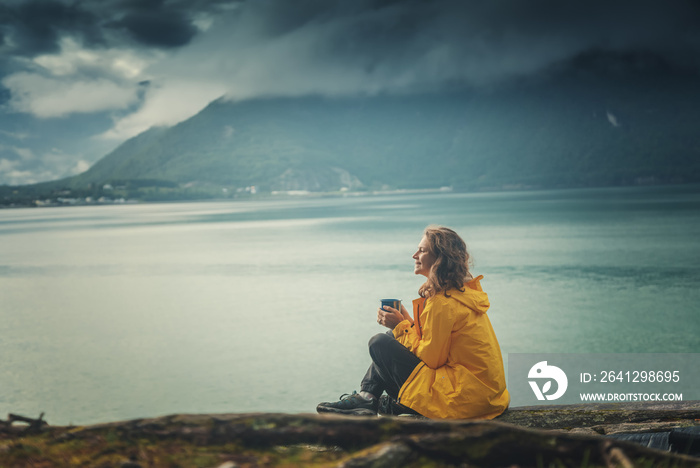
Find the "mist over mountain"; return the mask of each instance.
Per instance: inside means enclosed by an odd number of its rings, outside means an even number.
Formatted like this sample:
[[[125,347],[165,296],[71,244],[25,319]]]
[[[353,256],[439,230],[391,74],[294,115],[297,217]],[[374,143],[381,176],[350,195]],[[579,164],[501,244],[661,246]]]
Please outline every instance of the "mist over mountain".
[[[327,191],[339,190],[436,188],[449,185],[456,190],[473,190],[534,187],[538,188],[700,182],[700,79],[696,72],[675,68],[651,54],[605,54],[592,52],[550,69],[548,73],[492,88],[451,87],[419,93],[332,97],[315,96],[254,99],[236,102],[219,99],[188,120],[169,128],[153,128],[124,143],[83,174],[41,187],[78,189],[110,183],[143,187],[150,184],[181,188],[206,187],[229,192],[255,185],[259,191],[292,190]]]

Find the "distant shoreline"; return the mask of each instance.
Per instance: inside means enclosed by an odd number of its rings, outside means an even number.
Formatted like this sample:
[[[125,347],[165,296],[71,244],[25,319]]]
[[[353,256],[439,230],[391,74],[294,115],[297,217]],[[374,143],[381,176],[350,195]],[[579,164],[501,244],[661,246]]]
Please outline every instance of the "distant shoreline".
[[[499,186],[487,187],[471,190],[456,190],[452,187],[404,189],[319,191],[295,190],[248,193],[231,197],[201,196],[185,197],[173,199],[143,199],[119,197],[111,198],[107,197],[93,198],[72,198],[63,193],[64,196],[45,197],[13,203],[5,197],[5,200],[0,200],[0,209],[23,208],[55,208],[73,206],[112,206],[163,203],[223,202],[278,199],[333,198],[403,195],[422,194],[473,193],[497,193],[576,190],[661,188],[668,187],[687,188],[691,191],[700,191],[700,183],[645,183],[632,185],[578,186],[545,187],[520,184],[506,184]]]

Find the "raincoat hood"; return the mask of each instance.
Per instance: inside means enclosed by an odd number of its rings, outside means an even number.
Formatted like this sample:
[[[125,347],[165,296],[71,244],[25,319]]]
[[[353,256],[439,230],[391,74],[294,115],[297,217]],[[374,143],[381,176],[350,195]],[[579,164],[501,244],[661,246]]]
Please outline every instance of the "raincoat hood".
[[[455,300],[473,311],[481,314],[486,313],[490,306],[487,294],[483,290],[479,281],[484,277],[481,275],[465,283],[465,288],[461,291],[455,289],[448,291],[448,295],[454,298]]]

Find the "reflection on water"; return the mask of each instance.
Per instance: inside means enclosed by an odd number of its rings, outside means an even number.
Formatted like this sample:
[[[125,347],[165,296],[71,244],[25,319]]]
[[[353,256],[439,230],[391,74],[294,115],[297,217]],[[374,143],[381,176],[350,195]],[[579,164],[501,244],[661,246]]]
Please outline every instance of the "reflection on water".
[[[415,298],[421,279],[412,275],[412,254],[427,223],[450,225],[465,237],[475,259],[474,272],[485,275],[484,286],[492,302],[490,314],[505,356],[510,352],[700,352],[700,322],[696,312],[700,297],[700,190],[696,187],[663,187],[647,189],[610,189],[481,194],[444,194],[11,210],[0,211],[0,410],[36,415],[45,410],[50,424],[86,423],[180,412],[313,411],[317,402],[356,389],[369,361],[366,348],[368,338],[381,330],[374,321],[379,297]]]

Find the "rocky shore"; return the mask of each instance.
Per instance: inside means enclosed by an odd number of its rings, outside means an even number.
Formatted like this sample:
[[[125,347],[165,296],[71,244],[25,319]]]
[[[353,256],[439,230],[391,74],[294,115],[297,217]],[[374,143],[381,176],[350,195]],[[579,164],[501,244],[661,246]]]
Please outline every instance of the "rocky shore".
[[[102,468],[191,467],[224,468],[270,466],[414,467],[432,466],[497,467],[700,467],[696,434],[700,423],[700,401],[645,405],[611,404],[512,408],[494,421],[435,421],[419,418],[397,417],[351,417],[308,414],[232,414],[174,415],[79,427],[50,426],[41,419],[17,418],[0,423],[0,467],[98,467]],[[671,433],[690,434],[665,451],[648,447],[643,443],[614,438],[629,434],[658,435]]]

